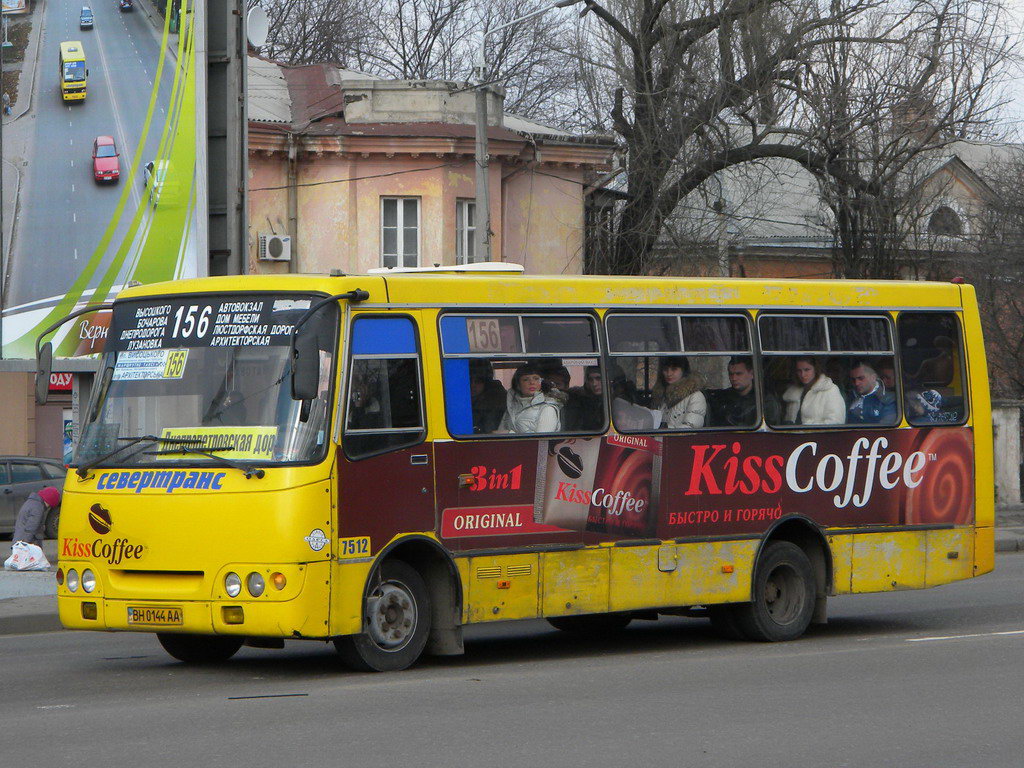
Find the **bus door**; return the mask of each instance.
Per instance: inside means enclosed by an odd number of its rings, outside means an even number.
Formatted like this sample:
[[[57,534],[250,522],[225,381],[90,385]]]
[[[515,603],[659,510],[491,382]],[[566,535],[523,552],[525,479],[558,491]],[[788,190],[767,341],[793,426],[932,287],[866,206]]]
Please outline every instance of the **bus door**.
[[[395,536],[404,533],[433,531],[435,527],[433,450],[430,444],[424,442],[426,436],[421,355],[415,318],[407,315],[360,314],[352,321],[344,398],[342,449],[339,453],[339,536],[342,540],[340,557],[375,554]]]

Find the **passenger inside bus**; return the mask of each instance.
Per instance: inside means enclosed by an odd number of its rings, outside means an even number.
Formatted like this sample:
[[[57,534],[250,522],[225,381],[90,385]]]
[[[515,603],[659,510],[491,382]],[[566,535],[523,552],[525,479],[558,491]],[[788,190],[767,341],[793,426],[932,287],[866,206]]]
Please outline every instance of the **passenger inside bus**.
[[[516,368],[506,400],[506,412],[500,427],[500,431],[514,434],[547,433],[558,432],[561,428],[561,412],[566,396],[554,388],[542,376],[541,368],[533,363],[526,363]]]
[[[704,426],[708,410],[706,398],[701,390],[702,380],[698,375],[691,373],[689,362],[684,356],[660,357],[658,378],[652,392],[652,407],[662,411],[662,428],[671,429],[699,428]]]
[[[470,380],[470,390],[472,405],[472,420],[474,434],[485,434],[493,432],[499,428],[506,410],[506,389],[494,376],[493,366],[489,360],[471,360],[469,364]]]
[[[799,356],[792,359],[792,376],[793,382],[784,392],[782,398],[785,409],[783,424],[816,425],[844,424],[846,420],[846,404],[838,386],[823,371],[820,361],[814,356]]]
[[[727,367],[729,386],[725,388],[709,390],[707,394],[709,409],[710,425],[726,427],[753,427],[758,421],[756,398],[754,385],[755,379],[754,365],[751,356],[734,356],[729,359]],[[780,403],[774,393],[766,393],[765,400],[766,417],[772,422],[778,422],[781,411]]]
[[[894,393],[888,391],[875,369],[865,361],[856,361],[850,371],[850,379],[852,386],[852,398],[847,410],[847,423],[856,424],[891,424],[897,421],[896,399]]]
[[[348,415],[348,426],[352,429],[372,429],[384,426],[384,415],[382,411],[380,399],[380,378],[371,378],[364,376],[358,376],[353,378]]]
[[[585,367],[583,387],[568,387],[567,394],[568,398],[563,412],[564,416],[565,428],[570,431],[592,432],[601,430],[605,423],[602,373],[599,365]]]

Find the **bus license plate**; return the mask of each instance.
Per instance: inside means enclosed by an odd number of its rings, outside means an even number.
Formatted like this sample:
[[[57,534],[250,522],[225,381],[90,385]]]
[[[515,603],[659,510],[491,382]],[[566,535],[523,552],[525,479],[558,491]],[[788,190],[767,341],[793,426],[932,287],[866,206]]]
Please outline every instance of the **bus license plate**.
[[[127,622],[131,625],[183,625],[183,613],[181,607],[136,607],[128,606],[127,611]]]

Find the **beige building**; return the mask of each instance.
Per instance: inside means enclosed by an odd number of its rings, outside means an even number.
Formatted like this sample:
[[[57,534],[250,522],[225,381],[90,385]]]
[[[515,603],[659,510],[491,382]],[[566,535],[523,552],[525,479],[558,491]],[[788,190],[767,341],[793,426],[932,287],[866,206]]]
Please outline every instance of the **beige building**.
[[[473,244],[477,218],[475,170],[475,94],[458,83],[434,81],[383,81],[329,65],[285,66],[251,56],[249,67],[249,271],[262,273],[343,271],[353,273],[377,267],[449,265],[482,261]],[[606,136],[576,136],[505,113],[501,89],[487,89],[492,260],[521,263],[533,274],[583,272],[586,185],[610,167],[614,143]],[[286,262],[265,258],[277,254],[291,256]]]

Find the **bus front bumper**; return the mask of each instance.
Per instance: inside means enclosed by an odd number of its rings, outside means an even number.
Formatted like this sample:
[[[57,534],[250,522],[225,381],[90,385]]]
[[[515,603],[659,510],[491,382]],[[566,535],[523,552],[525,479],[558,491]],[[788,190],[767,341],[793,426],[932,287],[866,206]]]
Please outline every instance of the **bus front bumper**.
[[[305,578],[298,592],[287,599],[276,599],[268,593],[257,599],[243,593],[234,599],[222,596],[209,600],[157,598],[151,593],[139,598],[123,595],[111,597],[98,594],[70,593],[65,585],[58,588],[57,600],[59,617],[65,628],[78,630],[111,631],[158,632],[276,638],[301,638],[324,639],[329,637],[329,592],[326,562],[307,565]]]

